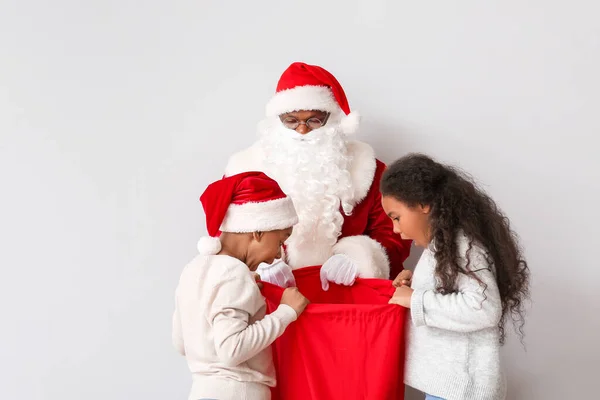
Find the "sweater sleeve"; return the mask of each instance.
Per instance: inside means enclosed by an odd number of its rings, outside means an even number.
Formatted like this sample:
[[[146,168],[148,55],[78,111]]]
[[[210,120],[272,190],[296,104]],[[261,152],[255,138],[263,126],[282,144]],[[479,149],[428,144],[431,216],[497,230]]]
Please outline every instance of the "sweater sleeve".
[[[411,300],[411,317],[415,326],[427,326],[457,332],[472,332],[488,328],[496,327],[501,319],[502,311],[501,301],[495,275],[482,253],[474,248],[470,268],[481,281],[465,274],[460,274],[457,283],[458,291],[448,294],[440,294],[433,290],[426,290],[418,289],[413,292]]]
[[[177,300],[176,298],[175,309],[173,316],[172,337],[172,342],[174,347],[180,354],[185,356],[185,350],[182,331],[182,326],[180,313],[179,308],[177,305]]]
[[[214,286],[213,301],[210,311],[209,320],[213,327],[215,350],[222,363],[228,366],[236,366],[250,359],[271,345],[284,331],[287,326],[297,319],[297,314],[292,308],[286,305],[280,305],[277,310],[260,320],[250,324],[248,320],[264,306],[264,301],[256,284],[247,272],[242,276],[230,275]]]

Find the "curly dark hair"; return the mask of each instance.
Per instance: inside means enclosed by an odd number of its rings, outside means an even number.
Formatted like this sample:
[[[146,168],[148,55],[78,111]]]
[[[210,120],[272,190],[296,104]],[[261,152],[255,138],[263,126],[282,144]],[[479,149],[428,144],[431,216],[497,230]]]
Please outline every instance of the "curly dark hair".
[[[429,217],[431,239],[435,244],[435,257],[437,264],[435,272],[438,283],[437,290],[441,293],[456,293],[456,282],[459,274],[466,274],[481,282],[470,268],[470,252],[475,242],[486,250],[489,264],[494,265],[502,306],[502,317],[499,323],[501,345],[505,340],[505,322],[509,313],[522,342],[524,337],[524,302],[529,296],[529,284],[530,272],[522,253],[516,233],[512,230],[508,219],[489,196],[477,186],[472,177],[453,167],[443,165],[422,154],[410,154],[396,161],[387,168],[381,180],[381,192],[383,196],[390,196],[410,207],[428,205],[431,209]],[[456,236],[462,233],[468,238],[467,266],[461,267]]]

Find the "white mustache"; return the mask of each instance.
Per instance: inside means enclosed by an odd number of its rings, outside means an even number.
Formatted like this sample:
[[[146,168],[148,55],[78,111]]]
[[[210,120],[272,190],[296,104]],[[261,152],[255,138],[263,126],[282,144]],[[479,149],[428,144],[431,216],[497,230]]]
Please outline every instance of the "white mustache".
[[[291,132],[285,134],[285,137],[293,140],[297,142],[302,142],[308,144],[313,144],[318,142],[324,139],[335,132],[335,128],[329,128],[323,127],[318,129],[313,130],[305,134],[301,134],[294,130],[288,130]]]

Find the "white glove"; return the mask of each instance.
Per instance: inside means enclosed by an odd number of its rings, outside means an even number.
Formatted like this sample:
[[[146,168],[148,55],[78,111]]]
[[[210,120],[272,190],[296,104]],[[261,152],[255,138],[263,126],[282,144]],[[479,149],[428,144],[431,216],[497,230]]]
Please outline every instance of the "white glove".
[[[256,271],[259,275],[261,280],[284,288],[297,286],[291,267],[281,260],[277,260],[272,264],[260,263]]]
[[[337,254],[329,258],[322,266],[320,272],[320,276],[323,290],[326,291],[329,289],[329,283],[330,281],[340,285],[349,286],[353,285],[357,277],[357,265],[351,258],[343,254]]]

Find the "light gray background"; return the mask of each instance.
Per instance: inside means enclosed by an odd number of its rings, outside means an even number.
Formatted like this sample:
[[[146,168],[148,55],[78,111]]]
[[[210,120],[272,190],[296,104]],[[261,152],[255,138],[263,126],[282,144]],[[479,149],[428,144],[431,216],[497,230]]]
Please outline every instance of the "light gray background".
[[[186,399],[190,381],[184,362],[170,346],[172,296],[182,266],[195,255],[197,238],[203,233],[203,215],[197,198],[207,183],[220,177],[228,155],[255,140],[255,127],[283,69],[296,59],[323,65],[339,77],[353,107],[365,116],[361,138],[373,144],[381,159],[388,162],[410,151],[423,151],[471,171],[501,205],[522,237],[533,274],[533,307],[528,317],[526,353],[512,337],[504,350],[512,400],[594,398],[598,396],[599,332],[598,208],[600,204],[598,146],[600,95],[600,6],[593,0],[469,1],[251,1],[0,0],[0,313],[0,398],[14,400],[65,400]]]

